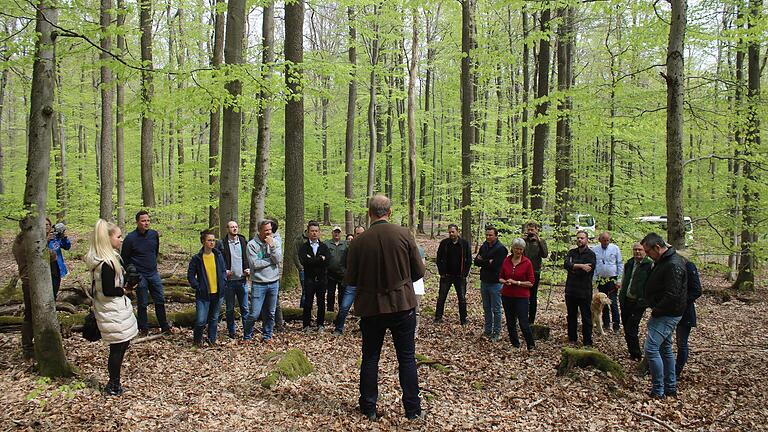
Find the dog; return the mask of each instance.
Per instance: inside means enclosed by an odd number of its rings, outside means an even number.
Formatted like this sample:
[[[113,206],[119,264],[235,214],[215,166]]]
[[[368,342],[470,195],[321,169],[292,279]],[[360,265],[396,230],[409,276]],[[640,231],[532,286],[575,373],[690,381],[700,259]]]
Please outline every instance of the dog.
[[[602,312],[605,307],[610,307],[611,301],[605,293],[598,292],[593,295],[591,303],[591,312],[593,324],[597,329],[596,332],[601,335],[604,335],[604,331],[602,323]]]

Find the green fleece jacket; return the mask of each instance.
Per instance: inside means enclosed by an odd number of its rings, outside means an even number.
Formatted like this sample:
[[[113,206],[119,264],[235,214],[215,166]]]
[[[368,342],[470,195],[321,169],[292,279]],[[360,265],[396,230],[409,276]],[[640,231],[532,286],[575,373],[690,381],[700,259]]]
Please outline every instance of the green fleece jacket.
[[[645,257],[638,265],[633,257],[625,263],[621,287],[619,294],[619,299],[622,305],[628,300],[627,292],[630,288],[630,279],[632,284],[632,294],[635,298],[634,300],[640,307],[647,307],[647,303],[645,299],[645,285],[652,267],[653,261],[650,257]]]

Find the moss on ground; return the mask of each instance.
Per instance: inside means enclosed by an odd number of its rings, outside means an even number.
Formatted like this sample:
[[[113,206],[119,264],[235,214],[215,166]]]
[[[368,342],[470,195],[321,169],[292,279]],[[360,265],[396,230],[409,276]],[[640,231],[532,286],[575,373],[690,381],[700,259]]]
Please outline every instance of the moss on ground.
[[[272,388],[281,378],[292,379],[296,379],[303,376],[307,376],[314,371],[314,367],[302,350],[294,349],[289,349],[280,359],[275,365],[272,370],[262,382],[261,385],[266,388]]]
[[[445,365],[425,355],[416,353],[415,358],[416,356],[417,366],[424,364],[428,366],[443,373],[449,373],[450,369]]]
[[[550,327],[548,326],[536,324],[531,325],[531,329],[533,336],[534,340],[548,340],[550,336]]]
[[[606,355],[594,349],[587,349],[567,348],[562,348],[561,360],[557,370],[557,375],[562,376],[568,373],[577,367],[582,368],[592,367],[610,374],[615,377],[620,378],[624,378],[624,371],[621,365]]]

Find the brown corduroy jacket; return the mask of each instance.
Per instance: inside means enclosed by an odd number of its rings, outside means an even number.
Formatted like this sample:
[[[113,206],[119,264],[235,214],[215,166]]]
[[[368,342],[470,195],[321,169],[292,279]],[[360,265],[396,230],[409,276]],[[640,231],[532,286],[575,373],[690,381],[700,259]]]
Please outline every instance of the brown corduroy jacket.
[[[417,303],[412,281],[422,278],[425,272],[424,264],[419,254],[417,245],[406,228],[382,221],[375,223],[366,231],[351,242],[348,252],[347,267],[345,278],[346,285],[356,286],[357,290],[354,305],[356,314],[363,317],[398,312],[415,308]]]

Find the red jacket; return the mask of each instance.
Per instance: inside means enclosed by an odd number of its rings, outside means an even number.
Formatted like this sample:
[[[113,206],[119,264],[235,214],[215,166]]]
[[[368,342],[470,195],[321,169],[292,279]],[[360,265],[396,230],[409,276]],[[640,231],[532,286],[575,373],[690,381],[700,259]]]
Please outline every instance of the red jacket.
[[[526,257],[522,255],[520,263],[516,266],[512,263],[512,255],[508,255],[504,260],[499,275],[499,279],[512,279],[516,281],[529,281],[532,285],[535,281],[535,277],[532,262]],[[530,294],[530,289],[529,287],[512,284],[504,284],[501,291],[501,295],[505,297],[524,298],[529,298]]]

